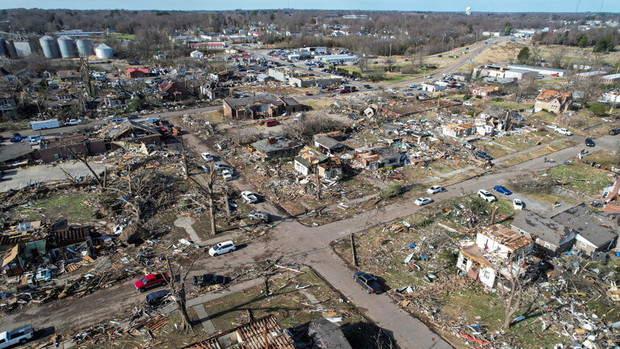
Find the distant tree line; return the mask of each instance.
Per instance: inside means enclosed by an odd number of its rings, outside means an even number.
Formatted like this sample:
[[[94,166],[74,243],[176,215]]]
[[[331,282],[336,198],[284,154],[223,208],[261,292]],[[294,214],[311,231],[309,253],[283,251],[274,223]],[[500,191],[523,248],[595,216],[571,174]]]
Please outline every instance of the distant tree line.
[[[616,29],[610,28],[601,28],[585,31],[579,31],[575,29],[562,32],[558,32],[554,33],[550,32],[545,32],[537,34],[533,38],[536,42],[547,45],[551,44],[583,47],[581,48],[592,47],[595,52],[607,52],[612,51],[620,39],[620,35]]]
[[[496,13],[474,13],[470,16],[460,13],[407,12],[383,11],[263,10],[212,11],[150,11],[98,10],[82,11],[59,9],[53,10],[31,9],[0,9],[0,31],[37,35],[64,30],[79,29],[86,31],[112,31],[136,36],[134,40],[116,39],[111,37],[107,39],[121,57],[140,59],[151,56],[157,52],[166,52],[176,56],[188,54],[181,47],[170,44],[169,36],[184,33],[220,33],[225,29],[255,29],[264,33],[258,40],[283,47],[320,46],[343,47],[360,54],[381,55],[393,55],[422,53],[429,54],[438,53],[472,43],[482,38],[482,31],[496,31],[508,33],[521,28],[549,28],[551,32],[538,35],[535,40],[547,44],[581,45],[607,51],[616,43],[618,34],[610,30],[592,30],[584,34],[573,29],[565,33],[552,33],[553,29],[563,28],[568,20],[582,24],[586,19],[607,20],[620,20],[620,14],[594,14]],[[344,19],[343,14],[366,14],[369,19]],[[340,28],[349,35],[332,36],[333,28]]]

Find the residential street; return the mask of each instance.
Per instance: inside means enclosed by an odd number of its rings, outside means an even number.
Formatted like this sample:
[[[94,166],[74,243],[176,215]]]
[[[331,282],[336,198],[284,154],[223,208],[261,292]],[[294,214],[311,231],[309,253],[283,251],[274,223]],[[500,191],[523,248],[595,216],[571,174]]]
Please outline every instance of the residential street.
[[[222,274],[255,262],[283,257],[283,263],[289,262],[302,263],[311,266],[326,280],[358,307],[367,317],[392,334],[400,348],[449,348],[450,346],[418,320],[408,315],[390,300],[389,296],[368,294],[352,279],[352,272],[342,260],[332,252],[329,243],[337,239],[398,218],[410,215],[424,209],[413,204],[411,199],[357,215],[351,218],[317,227],[307,227],[290,218],[279,221],[271,233],[248,243],[247,248],[222,256],[210,258],[207,254],[195,264],[193,274],[217,271]],[[124,283],[76,300],[66,301],[61,300],[0,318],[0,326],[15,327],[31,323],[36,327],[54,326],[57,331],[93,324],[113,317],[132,308],[132,304],[143,301],[143,295],[133,288],[133,279]],[[545,162],[542,157],[512,167],[504,168],[480,177],[447,187],[447,191],[434,196],[436,206],[443,200],[474,192],[481,188],[488,188],[497,183],[503,182],[508,183],[515,175],[538,171],[557,165],[576,155],[584,146],[580,145],[553,153],[555,163]],[[597,149],[616,150],[619,140],[611,135],[596,139]],[[200,152],[208,150],[193,140],[194,151]]]

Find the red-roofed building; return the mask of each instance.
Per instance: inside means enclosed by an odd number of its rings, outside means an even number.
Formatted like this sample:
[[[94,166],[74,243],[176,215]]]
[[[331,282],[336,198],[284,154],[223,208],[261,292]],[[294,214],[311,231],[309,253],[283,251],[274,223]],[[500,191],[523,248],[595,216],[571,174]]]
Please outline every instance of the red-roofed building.
[[[150,69],[148,68],[131,68],[126,70],[127,77],[132,78],[140,78],[148,76],[150,76]]]

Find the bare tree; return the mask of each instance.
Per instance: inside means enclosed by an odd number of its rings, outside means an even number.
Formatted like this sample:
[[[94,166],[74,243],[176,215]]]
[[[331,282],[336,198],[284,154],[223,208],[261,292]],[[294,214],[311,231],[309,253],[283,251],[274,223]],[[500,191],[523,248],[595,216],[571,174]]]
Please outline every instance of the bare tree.
[[[524,253],[519,253],[515,256],[510,256],[495,269],[498,276],[502,274],[501,280],[497,288],[500,295],[504,297],[504,317],[503,328],[508,330],[516,313],[521,307],[524,300],[525,292],[524,293],[525,280],[521,276],[523,270],[521,261],[524,257]]]
[[[174,300],[177,305],[182,317],[181,330],[187,332],[193,332],[192,323],[187,308],[186,293],[185,289],[186,279],[194,264],[197,259],[193,258],[186,270],[180,265],[174,270],[172,264],[172,256],[167,257],[167,265],[170,277],[169,284]],[[178,282],[176,278],[178,275]]]

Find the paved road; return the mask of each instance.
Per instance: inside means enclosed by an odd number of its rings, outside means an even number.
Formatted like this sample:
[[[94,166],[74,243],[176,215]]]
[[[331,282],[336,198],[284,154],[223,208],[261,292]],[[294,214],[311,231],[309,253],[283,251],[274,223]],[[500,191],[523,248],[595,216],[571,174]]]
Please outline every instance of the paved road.
[[[343,261],[332,252],[329,243],[337,239],[366,229],[372,226],[410,215],[423,209],[415,205],[410,200],[390,205],[381,209],[369,211],[344,220],[317,227],[306,227],[293,220],[283,220],[274,228],[273,232],[253,241],[244,249],[218,257],[205,256],[195,263],[195,274],[216,270],[223,273],[238,268],[248,267],[259,261],[283,256],[283,263],[291,262],[308,264],[316,269],[321,276],[339,290],[369,318],[391,333],[401,348],[450,348],[448,344],[415,318],[405,313],[385,295],[368,295],[353,281],[351,272]],[[87,326],[118,315],[143,299],[143,295],[136,292],[130,280],[124,283],[73,301],[61,300],[0,318],[0,327],[15,327],[31,323],[37,327],[54,326],[58,332],[81,326]],[[580,145],[553,153],[556,163],[545,162],[540,158],[447,187],[448,191],[435,195],[436,202],[461,195],[461,191],[474,192],[481,188],[489,188],[492,184],[510,180],[517,174],[539,171],[561,163],[576,155],[583,147]],[[606,136],[597,140],[597,148],[615,150],[618,146],[618,138]]]

